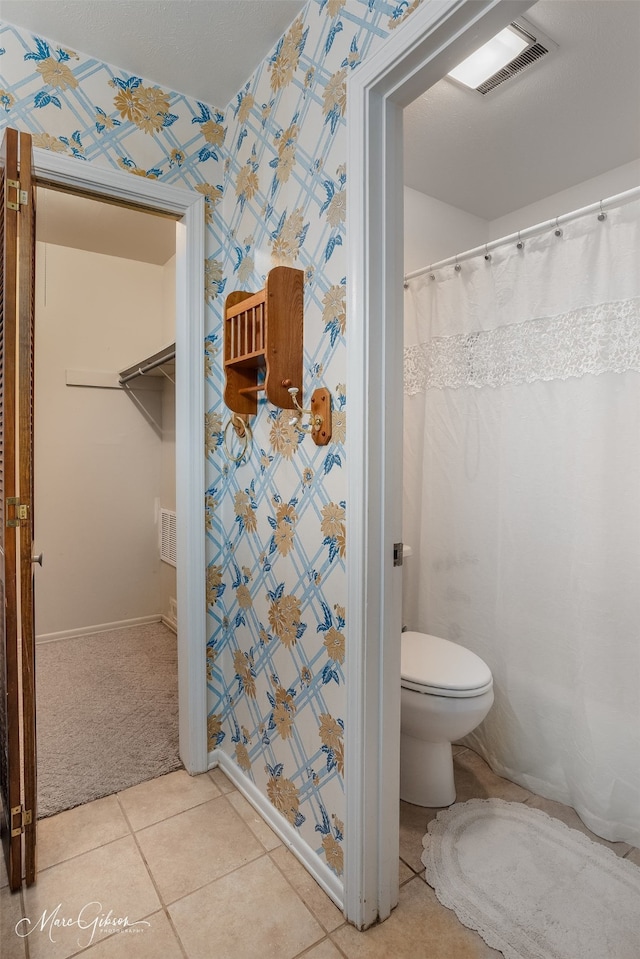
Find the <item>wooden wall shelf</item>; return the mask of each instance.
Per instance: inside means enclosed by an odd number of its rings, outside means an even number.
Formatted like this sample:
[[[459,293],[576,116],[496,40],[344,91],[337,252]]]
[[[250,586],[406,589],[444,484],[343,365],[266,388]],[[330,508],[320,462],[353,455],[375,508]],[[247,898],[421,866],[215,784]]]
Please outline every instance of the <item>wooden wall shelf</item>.
[[[225,402],[228,408],[239,414],[252,415],[257,414],[257,393],[264,391],[269,402],[282,409],[295,409],[288,387],[302,385],[303,313],[303,272],[289,267],[276,267],[269,272],[264,289],[254,294],[243,291],[234,291],[227,296],[225,303],[224,338]]]

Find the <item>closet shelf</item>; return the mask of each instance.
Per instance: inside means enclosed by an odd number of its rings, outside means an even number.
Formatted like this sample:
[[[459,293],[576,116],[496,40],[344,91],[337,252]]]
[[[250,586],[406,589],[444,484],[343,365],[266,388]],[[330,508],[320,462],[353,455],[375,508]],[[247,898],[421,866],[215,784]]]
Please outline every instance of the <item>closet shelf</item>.
[[[150,375],[161,378],[165,373],[175,373],[175,359],[176,347],[174,342],[158,352],[144,358],[137,363],[119,372],[119,382],[121,386],[127,385],[139,377]]]

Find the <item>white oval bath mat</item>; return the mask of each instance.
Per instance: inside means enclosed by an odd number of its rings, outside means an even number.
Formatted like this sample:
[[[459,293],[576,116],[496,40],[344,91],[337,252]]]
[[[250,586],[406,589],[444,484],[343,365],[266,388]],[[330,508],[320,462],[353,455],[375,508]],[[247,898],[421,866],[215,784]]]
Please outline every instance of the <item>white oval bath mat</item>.
[[[462,924],[479,932],[488,945],[503,952],[506,959],[638,959],[640,955],[640,868],[543,812],[518,803],[489,799],[472,800],[439,812],[437,818],[429,824],[422,856],[427,879],[442,904],[455,911]]]

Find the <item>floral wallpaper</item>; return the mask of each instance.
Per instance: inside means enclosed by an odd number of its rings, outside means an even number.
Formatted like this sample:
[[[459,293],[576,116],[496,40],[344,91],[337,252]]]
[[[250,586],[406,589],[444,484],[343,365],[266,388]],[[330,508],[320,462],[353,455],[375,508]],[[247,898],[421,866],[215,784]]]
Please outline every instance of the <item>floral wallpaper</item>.
[[[338,877],[343,874],[344,814],[345,663],[348,656],[349,611],[346,607],[346,430],[347,426],[345,213],[350,171],[346,169],[347,78],[365,57],[419,5],[418,0],[311,0],[229,105],[209,106],[7,24],[0,24],[0,122],[33,132],[34,145],[200,191],[206,198],[207,248],[204,295],[208,307],[205,345],[207,486],[204,507],[207,541],[209,748],[223,750]],[[305,272],[304,356],[302,398],[306,402],[316,387],[327,387],[332,394],[333,434],[329,446],[316,447],[301,420],[260,400],[251,443],[239,460],[225,451],[224,430],[229,414],[222,402],[222,310],[225,296],[234,289],[259,290],[270,268],[289,265]]]

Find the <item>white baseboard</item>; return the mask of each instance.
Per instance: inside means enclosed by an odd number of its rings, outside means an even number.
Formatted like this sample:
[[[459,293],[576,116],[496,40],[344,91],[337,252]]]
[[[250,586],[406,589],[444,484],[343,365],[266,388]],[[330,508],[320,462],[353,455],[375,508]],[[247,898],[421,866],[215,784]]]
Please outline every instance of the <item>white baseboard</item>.
[[[335,874],[302,839],[297,831],[271,804],[251,780],[246,777],[232,759],[221,750],[216,748],[208,754],[209,769],[219,766],[222,770],[262,817],[338,907],[343,911],[344,892],[343,883]]]
[[[87,635],[120,629],[132,626],[161,622],[163,617],[159,614],[150,615],[103,624],[99,624],[62,631],[44,634],[36,636],[36,644],[46,643],[79,636]]]
[[[177,621],[170,617],[163,614],[161,617],[161,622],[170,629],[177,635]]]

